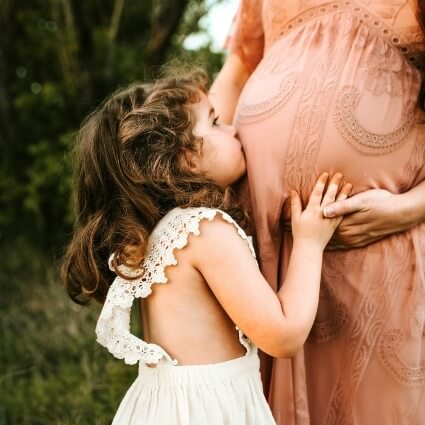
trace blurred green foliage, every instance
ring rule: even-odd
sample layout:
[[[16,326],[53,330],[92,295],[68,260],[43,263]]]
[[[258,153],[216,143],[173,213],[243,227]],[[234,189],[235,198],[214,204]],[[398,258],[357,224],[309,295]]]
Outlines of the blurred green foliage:
[[[190,33],[199,31],[198,21],[207,11],[207,0],[144,0],[140,1],[106,0],[0,0],[0,179],[0,425],[101,425],[109,423],[121,398],[138,371],[115,359],[95,342],[94,329],[100,306],[84,308],[70,303],[57,275],[57,264],[71,235],[74,216],[71,195],[72,173],[72,147],[75,135],[82,120],[102,99],[119,86],[155,76],[163,64],[176,57],[182,62],[204,66],[213,75],[221,65],[223,57],[206,46],[194,51],[184,50],[183,40]]]
[[[162,64],[172,58],[178,57],[180,61],[204,65],[212,74],[219,69],[222,59],[221,54],[211,52],[208,46],[197,51],[188,51],[183,48],[183,40],[191,31],[197,31],[199,18],[206,12],[205,0],[161,0],[157,1],[87,0],[83,2],[76,0],[1,0],[2,35],[0,39],[0,139],[1,147],[0,170],[0,242],[19,233],[24,235],[46,253],[57,252],[68,238],[73,218],[69,206],[71,174],[70,160],[67,155],[83,117],[113,90],[132,81],[150,78],[156,74]]]

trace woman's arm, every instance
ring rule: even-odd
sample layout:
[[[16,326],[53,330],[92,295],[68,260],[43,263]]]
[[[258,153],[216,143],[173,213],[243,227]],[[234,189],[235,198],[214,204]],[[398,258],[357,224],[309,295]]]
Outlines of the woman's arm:
[[[241,60],[238,55],[234,53],[230,53],[226,59],[221,69],[211,87],[209,93],[209,97],[212,104],[221,121],[227,124],[232,124],[234,112],[241,92],[250,74],[248,69]]]
[[[328,246],[329,249],[347,249],[365,246],[389,235],[407,230],[416,225],[425,221],[425,181],[403,194],[393,194],[388,191],[380,189],[372,189],[355,195],[345,200],[338,201],[327,206],[324,210],[325,217],[344,217]]]
[[[327,177],[322,176],[316,185],[306,209],[302,212],[301,201],[295,193],[292,197],[291,204],[294,241],[289,267],[285,281],[277,295],[271,288],[262,275],[245,241],[238,236],[235,227],[219,218],[211,222],[203,221],[200,226],[200,235],[191,239],[190,243],[194,257],[193,265],[202,274],[215,296],[229,316],[240,328],[260,349],[276,357],[290,357],[302,346],[311,328],[317,310],[323,250],[340,220],[323,218],[322,207],[336,199],[341,174],[333,178],[325,195],[322,200]],[[350,188],[347,184],[338,195],[339,199],[346,197]]]

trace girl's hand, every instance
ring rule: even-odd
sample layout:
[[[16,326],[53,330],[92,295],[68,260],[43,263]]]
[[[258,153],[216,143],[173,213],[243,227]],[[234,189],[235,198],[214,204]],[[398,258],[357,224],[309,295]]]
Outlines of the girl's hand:
[[[345,216],[328,246],[327,249],[348,249],[362,247],[379,240],[388,235],[406,230],[417,224],[416,221],[410,219],[410,216],[403,207],[405,195],[393,194],[387,190],[377,189],[372,189],[357,194],[345,200],[340,200],[327,208],[323,210],[325,216],[334,218]]]
[[[329,173],[323,173],[319,178],[314,187],[307,205],[303,211],[299,195],[294,190],[291,194],[291,214],[292,230],[294,241],[303,241],[308,243],[317,245],[322,249],[324,249],[337,227],[341,222],[343,217],[328,218],[324,217],[323,208],[336,201],[341,201],[346,199],[352,187],[352,184],[345,184],[339,191],[339,186],[343,177],[341,173],[335,174],[329,182],[328,186],[326,187],[329,177]]]

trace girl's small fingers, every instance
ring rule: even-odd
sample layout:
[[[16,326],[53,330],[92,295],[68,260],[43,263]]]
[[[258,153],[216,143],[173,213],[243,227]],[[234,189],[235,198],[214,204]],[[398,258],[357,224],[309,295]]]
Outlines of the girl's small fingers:
[[[336,201],[344,200],[348,197],[350,193],[352,188],[352,184],[348,183],[345,183],[339,192],[336,198]]]
[[[329,177],[329,173],[325,172],[320,175],[313,189],[308,202],[308,206],[320,206],[322,199],[324,190]]]
[[[297,218],[299,217],[302,212],[302,207],[301,200],[297,192],[293,191],[291,191],[291,215],[292,219]]]
[[[343,176],[342,175],[341,173],[337,173],[335,174],[334,174],[329,183],[326,191],[323,197],[323,199],[321,203],[322,206],[326,206],[330,203],[334,202],[336,198],[338,193],[338,189]]]

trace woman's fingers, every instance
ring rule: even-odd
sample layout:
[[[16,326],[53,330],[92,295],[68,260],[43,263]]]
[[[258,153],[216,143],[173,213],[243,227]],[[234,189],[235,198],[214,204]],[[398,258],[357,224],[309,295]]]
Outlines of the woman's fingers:
[[[339,186],[343,177],[341,173],[337,173],[332,176],[332,177],[329,183],[326,191],[323,197],[321,204],[323,206],[325,206],[335,201],[336,198],[338,193]]]
[[[312,207],[321,205],[323,195],[325,187],[329,177],[329,173],[322,173],[316,183],[313,189],[308,202],[308,206]]]
[[[337,199],[336,202],[331,205],[327,205],[323,210],[323,215],[328,218],[340,217],[345,215],[354,213],[362,210],[364,206],[362,202],[363,198],[362,193],[361,193],[349,198]]]
[[[356,206],[356,198],[347,199],[352,189],[352,185],[346,182],[338,194],[336,200],[336,202],[331,205],[327,204],[323,210],[324,217],[331,218],[336,217],[340,217],[351,212],[357,211]],[[345,201],[343,202],[337,202],[339,201]]]

